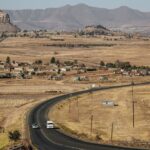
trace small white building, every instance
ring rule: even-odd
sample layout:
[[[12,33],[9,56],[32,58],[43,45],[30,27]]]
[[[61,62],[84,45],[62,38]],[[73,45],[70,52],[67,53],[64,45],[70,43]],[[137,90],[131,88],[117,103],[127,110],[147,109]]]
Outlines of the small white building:
[[[15,68],[18,67],[18,63],[16,62],[10,64]]]
[[[106,106],[111,107],[115,106],[114,102],[111,100],[104,100],[101,102],[103,106]]]
[[[26,69],[29,73],[33,73],[34,72],[34,68],[28,68]]]
[[[14,72],[19,72],[23,71],[23,68],[21,67],[15,67],[14,70]]]
[[[59,69],[62,71],[60,72],[67,72],[67,70],[68,69],[64,68]]]
[[[4,62],[0,62],[0,69],[4,69],[5,67],[5,63]]]
[[[108,77],[106,76],[102,76],[98,79],[101,81],[108,81]]]
[[[61,75],[52,75],[48,77],[48,80],[54,80],[58,81],[63,80],[63,76]]]

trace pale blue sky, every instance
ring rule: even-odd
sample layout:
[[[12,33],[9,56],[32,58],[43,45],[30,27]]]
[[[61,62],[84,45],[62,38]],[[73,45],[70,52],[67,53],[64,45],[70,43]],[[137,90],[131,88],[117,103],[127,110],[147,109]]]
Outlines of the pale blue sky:
[[[0,0],[0,9],[24,9],[31,8],[33,9],[40,8],[44,9],[42,8],[58,7],[63,6],[67,4],[69,4],[74,5],[80,3],[84,3],[93,6],[104,8],[114,8],[125,5],[126,6],[144,11],[149,11],[150,13],[150,0]]]

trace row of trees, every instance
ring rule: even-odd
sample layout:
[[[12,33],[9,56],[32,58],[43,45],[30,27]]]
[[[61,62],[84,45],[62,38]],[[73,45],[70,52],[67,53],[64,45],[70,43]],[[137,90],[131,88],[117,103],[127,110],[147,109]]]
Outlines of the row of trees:
[[[64,61],[64,64],[69,66],[78,64],[78,60],[73,60],[75,61]],[[54,57],[53,56],[50,60],[50,64],[53,64],[60,65],[60,61]],[[43,63],[43,61],[41,60],[37,60],[33,63],[37,65],[42,65]]]
[[[51,64],[53,64],[60,65],[60,61],[54,57],[52,57],[49,62]],[[78,61],[76,60],[72,61],[65,61],[64,64],[70,66],[76,64],[74,65],[78,64]],[[15,63],[15,61],[11,61],[11,58],[8,56],[6,59],[5,63],[8,65],[11,65],[11,63]],[[42,65],[43,64],[43,60],[39,59],[35,60],[33,64],[38,65]]]
[[[55,57],[53,57],[50,59],[50,63],[53,64],[59,64],[60,63],[58,59],[57,61]],[[36,60],[35,60],[34,64],[41,65],[43,64],[43,61],[40,59]],[[7,55],[5,63],[7,64],[11,64],[11,62],[11,58],[8,56]],[[16,61],[12,61],[14,64],[15,62]]]
[[[54,57],[53,56],[50,60],[50,64],[60,64],[59,60],[58,60]],[[40,59],[37,60],[33,63],[37,65],[42,65],[43,63],[44,62]]]
[[[106,63],[103,61],[100,62],[100,66],[110,68],[119,68],[127,70],[138,69],[150,69],[150,67],[148,66],[139,66],[131,65],[130,62],[123,62],[119,60],[115,61],[114,63],[110,62]],[[53,64],[60,65],[60,61],[54,57],[53,56],[50,60],[50,64]],[[65,61],[64,64],[67,65],[71,65],[78,64],[78,61],[76,60],[72,61]],[[44,62],[40,59],[37,60],[33,63],[37,65],[42,65],[43,63]],[[10,65],[11,63],[11,59],[9,56],[6,58],[6,64]],[[15,62],[16,61],[12,61],[14,64]]]
[[[100,66],[110,68],[119,68],[127,70],[138,69],[150,69],[150,67],[146,66],[139,66],[131,65],[130,62],[122,62],[119,60],[118,60],[114,63],[106,63],[103,61],[100,62]]]
[[[122,62],[118,60],[114,63],[109,63],[111,62],[107,63],[103,62],[105,61],[101,61],[100,64],[101,66],[105,66],[109,68],[120,68],[125,69],[126,68],[130,68],[131,66],[130,62]]]

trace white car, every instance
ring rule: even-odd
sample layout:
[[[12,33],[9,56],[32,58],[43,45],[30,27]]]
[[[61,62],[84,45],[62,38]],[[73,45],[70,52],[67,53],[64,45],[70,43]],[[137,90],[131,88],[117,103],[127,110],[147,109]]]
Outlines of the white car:
[[[46,124],[46,128],[49,129],[53,129],[54,127],[54,125],[53,121],[47,121]]]
[[[35,124],[32,124],[32,128],[35,129],[39,129],[40,127],[37,123],[33,123]]]

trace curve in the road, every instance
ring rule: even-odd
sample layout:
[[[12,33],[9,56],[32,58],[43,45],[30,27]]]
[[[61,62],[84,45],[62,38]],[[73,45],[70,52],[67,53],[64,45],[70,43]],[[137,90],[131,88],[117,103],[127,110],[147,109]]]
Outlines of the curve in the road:
[[[47,101],[40,104],[33,109],[30,113],[28,119],[29,128],[30,136],[32,143],[38,150],[73,150],[71,149],[78,150],[139,150],[141,149],[133,148],[128,148],[115,146],[109,145],[97,144],[85,142],[71,137],[60,132],[59,129],[52,129],[50,130],[46,129],[46,121],[49,120],[48,117],[48,112],[51,107],[63,100],[67,100],[70,96],[77,96],[85,93],[94,92],[102,90],[107,90],[111,89],[120,88],[131,86],[132,85],[123,85],[121,86],[116,86],[99,88],[86,90],[60,96],[51,99]],[[33,129],[32,130],[31,125],[36,122],[42,127],[39,129]],[[135,84],[135,86],[142,85],[146,85],[150,84],[150,82],[146,82],[148,83],[143,83]]]

